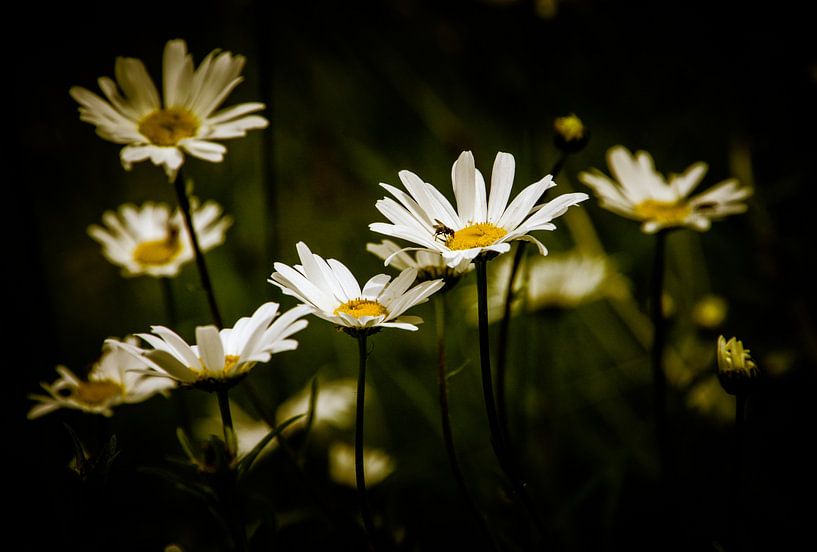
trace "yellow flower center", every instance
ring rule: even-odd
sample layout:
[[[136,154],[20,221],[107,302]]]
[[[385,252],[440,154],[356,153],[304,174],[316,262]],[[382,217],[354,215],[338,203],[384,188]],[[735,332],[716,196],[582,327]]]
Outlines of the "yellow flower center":
[[[75,399],[82,403],[93,406],[102,405],[123,392],[122,387],[118,384],[114,382],[106,380],[93,380],[95,381],[80,382],[72,394]]]
[[[634,210],[637,216],[644,220],[653,220],[660,223],[668,225],[682,225],[691,212],[691,208],[689,204],[682,201],[671,202],[648,199],[634,206]]]
[[[176,146],[180,140],[195,136],[200,124],[195,115],[182,108],[174,107],[175,108],[162,109],[154,111],[141,120],[138,128],[139,132],[154,144],[160,146]]]
[[[135,261],[143,265],[151,265],[158,266],[166,264],[172,261],[182,251],[182,245],[178,233],[171,232],[171,235],[164,239],[144,242],[138,244],[133,253],[133,257]]]
[[[376,301],[365,299],[354,299],[342,304],[334,310],[334,314],[345,313],[356,318],[367,316],[374,316],[387,315],[388,313],[385,307]]]
[[[574,141],[582,139],[584,137],[585,129],[581,120],[576,115],[572,114],[568,116],[556,118],[554,122],[554,130],[567,141]]]
[[[229,373],[237,364],[239,360],[240,356],[238,355],[225,355],[224,373]]]
[[[452,250],[464,250],[492,245],[505,235],[507,231],[490,223],[478,223],[455,231],[453,235],[447,238],[446,243],[447,247]]]

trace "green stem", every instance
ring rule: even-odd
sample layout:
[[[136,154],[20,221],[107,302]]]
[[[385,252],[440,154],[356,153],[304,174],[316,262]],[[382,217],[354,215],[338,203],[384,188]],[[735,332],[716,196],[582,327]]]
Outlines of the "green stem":
[[[178,204],[182,212],[186,227],[193,247],[195,260],[198,270],[202,287],[206,293],[212,317],[215,323],[218,328],[223,328],[222,318],[217,303],[204,257],[200,247],[193,223],[191,205],[185,187],[185,181],[182,169],[179,169],[178,173],[174,182],[174,187],[176,192]]]
[[[367,351],[367,341],[365,333],[361,333],[358,337],[359,351],[359,369],[357,389],[355,438],[355,469],[356,485],[360,511],[370,548],[375,549],[375,527],[368,501],[365,482],[364,455],[363,445],[364,441],[364,420],[365,386]]]
[[[492,550],[498,550],[485,519],[467,485],[459,463],[454,443],[448,399],[446,364],[445,347],[445,315],[446,307],[444,294],[438,294],[434,299],[438,349],[438,370],[437,375],[438,379],[441,420],[444,441],[450,466],[456,482],[463,497],[469,506],[474,518]]]
[[[745,392],[739,392],[735,395],[736,399],[735,432],[733,447],[732,470],[732,482],[728,507],[729,509],[729,535],[731,547],[729,552],[737,552],[739,548],[737,521],[739,517],[738,512],[740,484],[741,460],[741,455],[744,427],[744,416],[747,398]]]
[[[507,284],[503,307],[503,315],[499,324],[497,344],[496,389],[496,396],[500,426],[506,437],[510,439],[507,406],[506,378],[507,370],[507,355],[512,304],[514,296],[514,286],[521,263],[525,255],[526,247],[528,242],[519,241],[514,256]],[[569,155],[567,151],[562,151],[548,174],[555,178],[560,173]],[[541,204],[541,199],[536,203]]]
[[[667,386],[663,360],[666,337],[666,323],[663,313],[662,302],[665,268],[666,230],[661,230],[656,235],[656,240],[652,276],[650,307],[650,312],[653,329],[653,339],[651,351],[651,363],[653,386],[653,401],[655,432],[656,441],[658,449],[659,469],[659,478],[663,485],[667,480],[667,464],[668,460],[667,437]]]
[[[172,280],[168,277],[161,277],[159,279],[165,306],[166,316],[169,327],[175,327],[178,321],[177,311],[174,292],[173,291]]]
[[[526,491],[526,484],[520,478],[514,461],[508,451],[505,438],[499,422],[494,399],[490,358],[488,327],[487,286],[487,261],[483,255],[474,260],[476,270],[477,282],[480,358],[483,394],[489,425],[491,445],[501,468],[510,482],[515,498],[520,501],[529,516],[535,528],[542,537],[546,536],[544,525],[538,515],[532,501]]]
[[[233,462],[237,455],[235,434],[229,400],[228,390],[224,388],[216,391],[222,422],[224,438],[227,448],[230,464],[224,475],[225,480],[221,491],[223,503],[229,520],[229,524],[232,528],[233,538],[236,548],[240,552],[247,550],[247,539],[238,489],[237,473],[233,467]]]
[[[509,428],[507,408],[506,376],[507,372],[506,365],[511,312],[514,293],[514,285],[525,251],[526,242],[520,241],[515,252],[506,290],[503,308],[503,315],[500,321],[498,332],[497,350],[496,385],[496,394],[500,424],[505,435],[509,435]]]

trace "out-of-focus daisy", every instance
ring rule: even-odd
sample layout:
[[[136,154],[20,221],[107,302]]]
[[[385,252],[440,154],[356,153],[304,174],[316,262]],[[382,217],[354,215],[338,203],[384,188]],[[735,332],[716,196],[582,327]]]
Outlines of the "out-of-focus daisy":
[[[162,165],[172,181],[183,163],[185,153],[212,162],[221,162],[226,151],[223,145],[213,141],[244,136],[248,130],[264,128],[269,124],[266,119],[254,113],[264,109],[264,104],[256,102],[244,103],[216,111],[230,93],[243,79],[241,72],[245,63],[244,56],[215,50],[206,56],[196,70],[184,40],[176,39],[166,43],[163,58],[162,98],[141,60],[118,57],[115,64],[115,80],[102,76],[97,82],[108,101],[83,87],[75,86],[70,89],[70,94],[80,105],[80,119],[96,126],[97,134],[109,141],[126,145],[119,154],[124,167],[129,170],[133,163],[149,159],[156,165]]]
[[[342,328],[350,334],[373,333],[384,327],[389,327],[407,330],[417,330],[416,324],[422,323],[422,319],[415,316],[403,316],[406,310],[422,302],[445,285],[441,279],[423,282],[409,289],[416,279],[418,269],[406,268],[394,280],[386,274],[378,274],[366,282],[362,289],[356,279],[346,266],[334,259],[325,260],[312,252],[302,241],[296,246],[302,264],[291,267],[279,262],[274,263],[275,271],[267,281],[277,286],[287,295],[294,296],[305,304],[311,313]]]
[[[655,170],[653,159],[649,153],[640,150],[634,155],[621,145],[609,149],[607,153],[608,166],[615,180],[594,169],[579,174],[579,179],[596,193],[602,207],[628,218],[642,222],[642,232],[653,233],[661,229],[686,226],[702,232],[710,228],[711,222],[729,215],[745,212],[747,207],[743,201],[753,193],[748,187],[741,187],[736,179],[727,179],[695,197],[688,197],[704,176],[708,167],[704,162],[696,162],[679,175],[671,174],[666,178]]]
[[[336,441],[329,447],[329,475],[334,482],[349,487],[355,487],[356,483],[355,474],[355,450],[353,446],[341,441]],[[367,486],[375,485],[381,482],[395,470],[395,461],[384,451],[376,448],[364,447],[363,454]]]
[[[278,316],[280,306],[276,303],[269,302],[260,306],[251,317],[244,317],[238,320],[233,328],[225,328],[220,331],[213,325],[196,327],[196,345],[190,345],[173,331],[163,326],[152,326],[152,334],[136,334],[152,347],[144,349],[131,344],[115,341],[111,342],[145,361],[154,376],[166,377],[185,385],[211,390],[236,383],[250,371],[256,363],[269,361],[272,354],[296,349],[299,343],[289,337],[307,326],[307,321],[300,318],[310,311],[303,307],[296,307]]]
[[[351,429],[354,425],[356,390],[356,381],[350,378],[324,382],[319,382],[311,424],[312,430],[319,430],[325,427],[343,430]],[[276,411],[276,423],[280,424],[296,415],[305,415],[286,428],[285,433],[291,433],[303,428],[307,423],[307,416],[309,412],[312,390],[310,385],[297,394],[284,402]]]
[[[545,191],[555,185],[550,175],[527,187],[508,205],[516,164],[512,155],[501,152],[497,154],[493,167],[490,195],[486,195],[486,185],[481,173],[476,169],[472,152],[464,151],[452,166],[452,181],[458,210],[435,188],[410,171],[400,171],[399,176],[409,194],[387,184],[380,184],[397,199],[385,198],[378,201],[375,206],[391,223],[371,223],[370,230],[418,244],[420,249],[441,254],[449,267],[457,267],[484,253],[500,254],[510,251],[510,241],[523,240],[536,244],[541,254],[546,256],[547,250],[543,244],[528,234],[537,230],[555,230],[553,219],[564,214],[569,207],[587,199],[587,193],[564,194],[538,207],[534,207]]]
[[[604,256],[571,252],[526,259],[527,265],[516,279],[512,309],[514,314],[524,310],[531,312],[547,309],[569,309],[603,297],[618,297],[626,292],[626,283],[621,275],[617,273],[609,260]],[[505,301],[512,262],[507,258],[494,263],[488,290],[489,321],[493,322],[501,318]],[[473,289],[463,295],[469,310],[469,317],[476,323],[477,313]]]
[[[195,259],[193,249],[181,212],[177,209],[171,214],[169,206],[162,203],[146,202],[140,207],[130,204],[121,205],[117,212],[107,211],[103,214],[103,225],[89,225],[88,234],[102,245],[103,255],[113,264],[122,267],[123,276],[147,275],[157,277],[172,277],[178,273],[182,265]],[[222,207],[212,200],[195,207],[192,212],[194,226],[202,251],[206,252],[223,243],[226,231],[232,223],[232,218],[223,214]]]
[[[711,330],[717,328],[722,325],[728,313],[728,304],[724,298],[716,295],[706,295],[697,301],[694,306],[692,312],[692,318],[696,325],[703,329]]]
[[[56,370],[60,376],[55,382],[41,384],[47,395],[30,395],[30,398],[38,402],[28,413],[28,419],[37,418],[60,408],[68,408],[111,417],[114,409],[117,405],[143,402],[157,393],[166,394],[168,390],[175,386],[175,382],[148,377],[144,375],[145,364],[118,348],[106,345],[100,358],[92,367],[85,379],[80,378],[64,366],[58,366]],[[133,345],[135,340],[125,340]]]
[[[449,289],[454,286],[465,273],[473,269],[473,265],[466,259],[459,265],[455,267],[449,267],[440,253],[422,250],[417,251],[412,255],[405,251],[395,242],[388,240],[382,240],[380,244],[368,243],[366,247],[368,251],[383,259],[386,265],[399,270],[404,270],[408,268],[413,268],[417,270],[417,281],[423,281],[441,279],[445,282],[445,289]]]

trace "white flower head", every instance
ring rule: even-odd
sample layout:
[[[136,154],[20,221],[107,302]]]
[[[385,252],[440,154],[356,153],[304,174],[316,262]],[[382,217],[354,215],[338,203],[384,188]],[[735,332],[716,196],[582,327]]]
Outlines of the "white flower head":
[[[230,93],[243,79],[241,72],[245,63],[243,56],[216,50],[207,55],[196,70],[184,40],[176,39],[166,43],[163,58],[162,98],[142,62],[134,58],[117,58],[115,65],[115,80],[102,76],[97,82],[108,101],[83,87],[75,86],[70,89],[70,94],[80,105],[80,119],[96,126],[99,137],[126,146],[119,152],[123,166],[129,170],[133,163],[150,159],[154,164],[162,166],[173,181],[187,154],[212,162],[221,162],[226,151],[223,145],[213,141],[244,136],[248,130],[264,128],[269,124],[266,119],[254,113],[264,109],[264,104],[256,102],[244,103],[216,111]]]
[[[417,270],[417,281],[424,281],[438,279],[443,279],[446,285],[444,289],[449,289],[458,282],[463,275],[474,269],[473,265],[469,260],[465,260],[457,266],[449,267],[441,253],[420,250],[410,254],[392,240],[382,240],[381,243],[368,243],[365,249],[384,260],[387,265],[399,270],[404,270],[408,268],[413,268]]]
[[[299,242],[296,247],[302,264],[291,267],[279,262],[274,263],[275,270],[267,281],[277,286],[287,295],[295,297],[304,303],[314,315],[333,323],[353,335],[364,333],[373,333],[384,327],[389,327],[415,331],[422,319],[415,316],[403,316],[404,312],[415,305],[425,302],[429,296],[443,287],[444,283],[441,279],[423,282],[409,289],[417,277],[417,269],[412,267],[404,269],[394,280],[386,274],[379,274],[368,280],[362,289],[354,276],[346,266],[334,259],[325,260],[321,257],[312,253],[305,243]]]
[[[293,308],[279,316],[279,304],[268,302],[259,307],[252,316],[239,319],[233,327],[219,330],[213,325],[196,327],[196,345],[190,345],[174,332],[164,326],[152,326],[152,334],[136,334],[152,348],[142,348],[129,344],[116,341],[111,342],[137,357],[143,359],[154,376],[169,378],[183,385],[199,387],[208,390],[235,383],[248,374],[256,363],[269,361],[272,354],[296,349],[299,343],[289,337],[306,327],[308,322],[300,319],[310,311],[302,307]]]
[[[356,484],[355,469],[355,450],[353,446],[341,441],[336,441],[329,448],[329,474],[331,479],[338,484],[354,488]],[[395,470],[395,460],[384,451],[376,448],[364,447],[363,452],[363,462],[367,486],[372,486],[380,483]]]
[[[176,275],[184,264],[194,259],[193,248],[181,212],[177,208],[172,214],[168,205],[161,203],[147,202],[140,206],[125,204],[119,207],[118,212],[106,211],[102,218],[103,225],[89,225],[88,234],[102,245],[103,255],[113,264],[121,267],[123,275],[127,277],[145,275],[156,277],[171,277]],[[208,201],[199,207],[194,200],[192,212],[193,223],[202,253],[208,251],[224,242],[226,232],[232,223],[232,218],[223,214],[222,207],[213,201]]]
[[[53,384],[41,383],[48,395],[30,395],[30,398],[38,402],[28,413],[28,419],[37,418],[60,408],[76,409],[91,413],[112,416],[114,407],[123,404],[140,403],[158,393],[166,394],[176,384],[171,381],[145,377],[143,371],[147,365],[118,348],[104,345],[102,355],[89,372],[86,379],[79,378],[65,366],[55,368],[60,376]],[[136,339],[129,339],[129,343],[133,344]]]
[[[654,233],[664,228],[689,227],[699,231],[709,230],[712,221],[734,214],[746,212],[747,206],[743,201],[753,193],[749,187],[741,187],[736,179],[725,180],[697,196],[688,197],[706,173],[708,166],[701,161],[690,166],[680,175],[670,174],[668,179],[655,170],[653,159],[647,151],[638,151],[634,156],[623,146],[617,145],[607,151],[607,162],[615,181],[596,169],[579,174],[579,179],[596,193],[602,207],[625,217],[642,222],[641,230],[646,233]]]
[[[464,151],[452,166],[452,180],[457,209],[435,188],[410,171],[400,171],[399,176],[408,194],[388,184],[380,184],[397,199],[383,198],[376,203],[376,207],[391,223],[373,223],[369,226],[372,231],[413,242],[421,247],[413,248],[442,254],[448,267],[458,267],[485,253],[501,254],[510,251],[510,241],[522,240],[536,244],[542,256],[548,254],[545,246],[528,233],[538,230],[555,230],[553,219],[565,213],[569,207],[587,199],[588,195],[584,193],[564,194],[538,207],[536,203],[546,190],[556,185],[550,175],[527,187],[508,205],[515,169],[514,157],[507,153],[498,153],[493,166],[490,195],[486,195],[486,186],[483,176],[475,167],[474,158],[470,151]]]

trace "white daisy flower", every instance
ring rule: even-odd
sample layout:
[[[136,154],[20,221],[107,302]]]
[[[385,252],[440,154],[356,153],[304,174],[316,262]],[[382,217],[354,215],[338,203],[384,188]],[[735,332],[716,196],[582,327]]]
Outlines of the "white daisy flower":
[[[226,151],[225,146],[213,141],[244,136],[248,130],[265,128],[268,124],[266,119],[253,113],[264,109],[264,104],[256,102],[243,103],[219,111],[215,111],[243,78],[240,74],[245,63],[243,56],[215,50],[206,56],[196,70],[184,40],[177,39],[167,42],[163,57],[163,94],[162,98],[142,62],[134,58],[117,58],[115,66],[115,80],[103,76],[97,81],[107,100],[80,86],[70,88],[70,95],[78,102],[81,120],[96,125],[98,135],[107,140],[126,145],[119,153],[123,166],[129,170],[133,163],[149,159],[156,165],[162,165],[172,181],[183,163],[185,153],[212,162],[221,162]]]
[[[88,234],[102,245],[102,253],[112,264],[122,267],[123,275],[127,277],[145,275],[156,277],[174,277],[184,264],[194,259],[193,248],[180,210],[176,209],[172,214],[168,205],[162,203],[146,202],[140,207],[130,204],[120,205],[118,212],[106,211],[103,215],[103,225],[89,225]],[[199,207],[194,204],[192,214],[194,227],[202,251],[206,252],[223,243],[226,231],[232,225],[232,217],[224,216],[221,206],[213,201],[208,201]]]
[[[272,354],[296,349],[299,343],[289,337],[307,326],[307,321],[299,319],[310,311],[306,308],[296,307],[278,317],[279,305],[271,301],[260,306],[251,317],[244,317],[238,320],[233,328],[225,328],[220,331],[213,325],[196,327],[196,345],[190,345],[174,332],[164,326],[152,326],[152,334],[136,334],[153,348],[146,349],[116,341],[111,342],[144,361],[153,375],[173,379],[184,385],[200,387],[210,391],[229,383],[236,383],[250,371],[256,363],[269,361]]]
[[[329,427],[346,431],[354,426],[356,390],[356,380],[351,378],[319,383],[311,425],[313,431]],[[305,416],[296,421],[286,428],[285,433],[293,433],[303,428],[307,423],[312,392],[311,384],[294,396],[285,401],[276,411],[276,423],[280,424],[297,415]]]
[[[424,281],[438,279],[443,279],[447,285],[445,289],[449,289],[458,282],[462,275],[472,270],[473,266],[469,260],[465,260],[456,267],[449,267],[446,263],[444,257],[439,253],[422,250],[416,251],[413,256],[402,249],[398,244],[389,240],[382,240],[380,244],[372,243],[367,243],[366,250],[383,259],[385,264],[399,270],[413,268],[417,270],[417,281]]]
[[[334,482],[352,488],[356,487],[355,466],[355,450],[353,446],[338,440],[329,447],[329,475]],[[381,482],[395,470],[395,460],[383,450],[364,446],[363,455],[364,470],[368,487]]]
[[[475,167],[473,155],[468,151],[462,153],[452,167],[452,181],[457,203],[457,211],[438,190],[409,171],[400,171],[399,176],[409,195],[388,184],[380,184],[397,199],[385,198],[378,201],[375,207],[393,223],[370,223],[370,230],[419,244],[419,249],[442,254],[448,267],[458,267],[484,253],[502,254],[510,250],[510,241],[523,240],[536,244],[541,254],[546,256],[547,250],[544,245],[527,233],[537,230],[554,230],[553,219],[565,213],[568,208],[588,198],[586,193],[564,194],[539,207],[534,207],[544,192],[555,185],[550,175],[526,188],[508,205],[514,176],[515,162],[512,155],[500,152],[495,159],[492,175],[490,196],[486,197],[486,186],[481,174]]]
[[[747,206],[742,202],[752,194],[751,189],[740,186],[736,179],[727,179],[695,197],[688,197],[706,173],[708,166],[700,161],[688,167],[681,175],[670,174],[668,180],[655,170],[653,159],[649,153],[640,150],[634,155],[621,145],[609,149],[607,153],[608,165],[615,181],[595,169],[579,174],[579,179],[596,193],[602,207],[628,218],[643,222],[641,230],[646,233],[654,233],[662,229],[686,226],[702,232],[709,229],[712,221],[734,214],[746,212]]]
[[[274,263],[275,271],[268,281],[277,286],[287,295],[295,297],[304,303],[313,314],[338,326],[353,334],[361,331],[372,333],[384,327],[390,327],[414,331],[422,319],[415,316],[403,316],[404,312],[415,305],[425,302],[429,296],[443,287],[444,281],[436,280],[423,282],[409,289],[417,275],[417,268],[404,269],[393,281],[387,274],[379,274],[373,277],[361,288],[356,279],[346,266],[334,259],[326,260],[310,251],[306,244],[299,242],[296,247],[302,264],[291,267],[279,262]]]
[[[568,309],[604,297],[619,297],[626,292],[626,282],[604,255],[589,255],[577,252],[569,252],[541,257],[528,258],[515,281],[512,313],[516,314],[524,310],[532,312],[550,308]],[[502,259],[494,263],[488,286],[488,304],[489,322],[495,322],[502,317],[512,263],[510,259]],[[474,298],[475,290],[464,290],[463,299],[471,322],[477,323],[477,304]]]
[[[145,364],[120,349],[106,345],[100,358],[92,367],[85,379],[80,378],[63,365],[56,368],[60,378],[51,384],[44,383],[40,384],[49,395],[30,395],[30,398],[39,402],[28,413],[28,419],[38,418],[60,408],[69,408],[106,416],[113,416],[113,408],[121,404],[140,403],[158,393],[167,394],[168,390],[175,386],[174,381],[160,380],[144,376]],[[131,345],[136,341],[130,340]]]

